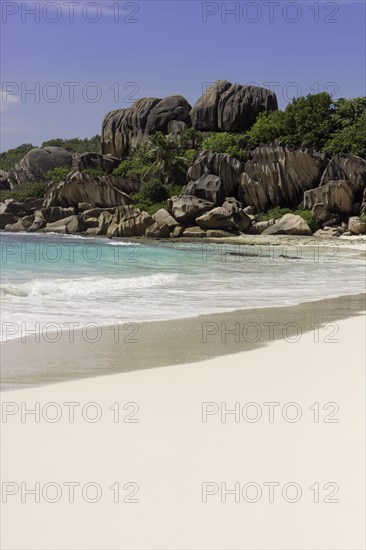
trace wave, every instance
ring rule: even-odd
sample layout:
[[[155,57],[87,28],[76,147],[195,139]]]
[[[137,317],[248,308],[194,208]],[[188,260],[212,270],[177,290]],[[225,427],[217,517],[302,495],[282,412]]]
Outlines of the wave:
[[[99,278],[87,277],[73,280],[67,279],[36,279],[30,282],[14,285],[6,283],[0,285],[0,291],[2,296],[9,295],[20,297],[39,296],[61,296],[72,297],[100,295],[114,293],[128,289],[150,288],[172,283],[178,278],[178,274],[153,274],[155,275],[129,278],[121,278],[117,279],[107,278]]]

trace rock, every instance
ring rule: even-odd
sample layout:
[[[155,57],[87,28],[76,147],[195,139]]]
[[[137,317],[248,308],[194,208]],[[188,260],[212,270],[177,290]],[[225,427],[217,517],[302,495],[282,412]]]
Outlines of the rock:
[[[210,174],[218,176],[222,182],[225,197],[232,195],[235,195],[238,187],[240,176],[244,169],[244,164],[234,157],[227,154],[214,153],[210,151],[201,151],[195,158],[193,163],[188,170],[187,176],[189,180],[197,181],[205,175]]]
[[[338,237],[341,235],[340,234],[337,230],[333,228],[329,228],[329,230],[320,229],[315,232],[314,235],[316,237],[327,238],[334,237]]]
[[[245,210],[238,210],[232,215],[231,222],[233,227],[237,229],[241,232],[245,232],[250,227],[252,223],[250,217],[243,211]]]
[[[13,214],[9,212],[0,212],[0,229],[4,229],[7,225],[12,225],[16,223],[18,218]]]
[[[252,86],[243,86],[225,81],[219,80],[212,85],[195,104],[190,114],[191,118],[192,126],[198,130],[205,131],[241,132],[247,130],[255,121],[260,112],[275,110],[278,108],[276,95],[271,91],[263,88]]]
[[[113,214],[107,211],[104,211],[99,215],[98,220],[98,228],[95,234],[100,235],[106,235],[109,227],[111,223],[113,216]]]
[[[155,222],[164,223],[170,229],[168,230],[173,230],[178,224],[178,222],[170,215],[168,211],[162,208],[163,209],[160,209],[152,216]]]
[[[271,220],[264,221],[260,221],[253,224],[248,228],[247,233],[249,234],[261,235],[264,231],[275,223],[274,219],[269,219]]]
[[[99,218],[95,217],[91,217],[84,220],[83,219],[84,224],[87,229],[92,228],[98,228],[99,226]]]
[[[169,122],[167,126],[167,130],[168,134],[172,134],[173,136],[177,136],[184,130],[188,127],[187,123],[186,123],[182,121],[175,120],[173,120]]]
[[[248,206],[244,208],[244,212],[249,215],[251,216],[255,216],[257,213],[257,211],[255,207],[252,206]]]
[[[187,101],[180,95],[174,95],[164,99],[150,98],[146,98],[138,100],[128,109],[121,109],[110,112],[104,117],[102,128],[102,154],[110,154],[120,159],[126,158],[137,145],[145,141],[149,135],[159,131],[167,134],[169,122],[174,121],[190,122],[189,115],[191,107]]]
[[[229,214],[232,215],[239,210],[243,209],[243,204],[234,197],[227,197],[223,204],[222,203],[222,208],[226,209]]]
[[[206,236],[209,238],[223,238],[232,237],[233,235],[233,234],[227,231],[215,229],[216,230],[208,230]]]
[[[215,205],[221,205],[223,202],[225,197],[225,193],[223,184],[221,178],[215,175],[210,174],[206,174],[196,181],[192,181],[183,187],[181,192],[181,196],[195,196],[200,198],[211,202]]]
[[[169,238],[170,236],[170,230],[168,226],[164,223],[159,222],[155,222],[147,228],[145,234],[147,237],[162,238]]]
[[[211,210],[196,218],[196,222],[198,226],[202,229],[226,229],[230,227],[231,221],[230,216],[227,210],[221,207],[218,207]]]
[[[179,225],[177,225],[173,230],[171,234],[171,237],[174,238],[178,238],[182,236],[184,232],[184,227]]]
[[[207,236],[206,231],[204,231],[200,228],[196,226],[192,226],[194,227],[189,227],[185,229],[182,235],[183,237],[192,238],[202,238]]]
[[[5,226],[5,230],[11,232],[28,232],[28,231],[32,225],[33,221],[33,216],[25,216],[25,217],[18,219],[16,223],[10,224]]]
[[[313,206],[312,210],[312,214],[315,220],[318,224],[323,223],[331,218],[333,214],[327,205],[323,203],[317,203]]]
[[[102,170],[108,174],[111,174],[115,168],[117,168],[121,162],[119,158],[113,157],[109,155],[102,155],[98,153],[83,153],[78,157],[77,164],[77,170],[81,172],[84,170],[91,170],[89,169],[98,170]]]
[[[292,150],[282,147],[264,146],[255,149],[252,159],[246,162],[245,169],[240,178],[239,193],[239,198],[245,205],[254,207],[259,211],[266,211],[275,207],[297,207],[303,197],[304,191],[319,186],[321,176],[327,161],[323,154],[311,152],[307,150]]]
[[[44,148],[35,148],[28,152],[15,167],[15,174],[19,183],[26,183],[34,181],[42,181],[46,179],[46,174],[48,171],[58,167],[71,169],[72,163],[72,154],[61,147],[46,147]]]
[[[265,229],[262,234],[269,235],[279,235],[283,234],[288,235],[311,235],[312,231],[304,219],[297,215],[293,214],[285,214],[274,224]]]
[[[330,182],[338,180],[343,180],[347,181],[355,194],[362,192],[366,185],[366,161],[360,157],[352,155],[335,155],[329,163],[322,176],[320,185],[323,186]]]
[[[41,210],[38,210],[34,212],[34,220],[32,224],[29,229],[30,232],[34,232],[38,231],[46,226],[46,222],[42,214]]]
[[[85,225],[80,216],[76,215],[73,215],[66,218],[64,218],[52,223],[48,223],[45,228],[41,229],[41,232],[51,232],[63,234],[77,234],[83,232],[85,229]]]
[[[81,212],[82,212],[96,208],[96,204],[92,203],[88,203],[84,202],[83,203],[79,203],[77,206],[78,211]]]
[[[346,237],[351,236],[352,236],[352,233],[349,231],[345,231],[342,236],[348,236]]]
[[[85,211],[80,214],[81,219],[82,219],[85,223],[87,219],[97,217],[95,218],[99,218],[101,214],[105,212],[107,213],[114,214],[118,207],[111,207],[107,208],[94,208]]]
[[[12,214],[18,218],[23,217],[30,213],[31,210],[29,204],[19,202],[13,199],[6,199],[4,202],[0,203],[0,213],[5,213]]]
[[[366,220],[362,220],[358,217],[350,217],[348,221],[348,228],[351,233],[357,235],[366,233]]]
[[[118,208],[117,208],[111,219],[107,232],[107,236],[112,237],[129,237],[145,235],[147,228],[155,223],[153,218],[147,212],[142,212],[137,208],[133,206],[123,206]]]
[[[304,193],[304,209],[312,209],[315,204],[322,203],[327,206],[329,210],[333,212],[350,213],[352,209],[353,193],[351,186],[344,180],[337,181],[332,181],[327,183],[322,186],[315,189],[309,190]]]
[[[45,197],[44,202],[45,207],[55,206],[68,207],[72,206],[77,207],[79,203],[93,203],[100,207],[124,206],[132,203],[132,200],[127,193],[138,192],[141,183],[118,177],[108,176],[95,179],[91,178],[88,174],[79,172],[73,172],[66,182],[55,182],[48,187]]]
[[[322,226],[324,229],[328,227],[334,227],[339,225],[339,218],[333,217],[325,221],[322,225]]]
[[[76,213],[73,207],[68,208],[54,207],[48,207],[46,208],[41,208],[40,212],[44,220],[48,223],[52,223],[71,216]]]
[[[212,209],[215,205],[213,203],[194,196],[175,196],[167,200],[168,212],[179,222],[186,224],[193,223],[197,217],[201,215],[205,212]]]

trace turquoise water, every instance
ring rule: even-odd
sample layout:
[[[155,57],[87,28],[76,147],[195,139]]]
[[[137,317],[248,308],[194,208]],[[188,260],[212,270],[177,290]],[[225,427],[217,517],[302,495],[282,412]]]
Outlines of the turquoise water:
[[[365,290],[365,266],[362,258],[352,258],[336,247],[311,251],[305,247],[238,246],[219,244],[157,242],[137,244],[132,242],[70,236],[1,233],[1,281],[2,323],[25,323],[30,327],[36,323],[98,323],[102,325],[117,322],[153,320],[194,316],[204,313],[250,308],[288,305],[330,297],[358,293]]]

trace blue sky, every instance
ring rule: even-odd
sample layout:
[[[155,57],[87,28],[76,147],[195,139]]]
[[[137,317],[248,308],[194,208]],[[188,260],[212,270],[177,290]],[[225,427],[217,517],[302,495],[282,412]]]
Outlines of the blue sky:
[[[291,97],[327,89],[337,98],[365,95],[365,3],[361,1],[249,1],[203,2],[199,0],[89,1],[85,0],[27,1],[1,1],[1,119],[1,151],[28,142],[38,145],[50,138],[90,137],[100,132],[103,116],[110,110],[128,107],[134,99],[147,96],[162,97],[176,93],[183,95],[193,104],[208,84],[220,78],[244,84],[251,83],[274,88],[282,109]],[[26,94],[32,88],[37,94]]]

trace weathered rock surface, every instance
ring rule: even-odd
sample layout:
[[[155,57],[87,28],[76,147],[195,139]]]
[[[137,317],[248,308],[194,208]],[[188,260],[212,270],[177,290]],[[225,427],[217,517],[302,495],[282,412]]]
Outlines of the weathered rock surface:
[[[32,216],[26,216],[22,218],[20,218],[14,223],[5,226],[5,230],[11,232],[27,232],[30,228],[32,224],[33,218]]]
[[[231,223],[231,218],[227,210],[221,207],[218,207],[211,210],[196,218],[196,222],[198,226],[202,229],[226,229],[230,227]]]
[[[349,183],[344,180],[340,180],[336,181],[331,181],[320,187],[306,191],[304,194],[304,208],[308,209],[312,209],[316,204],[321,203],[327,206],[329,210],[333,212],[350,213],[352,209],[353,197],[354,196],[353,191]]]
[[[52,223],[69,217],[76,213],[73,207],[68,208],[54,207],[44,208],[40,209],[40,213],[45,221],[48,223]]]
[[[188,224],[193,223],[197,217],[214,207],[213,203],[199,198],[195,196],[175,196],[167,200],[168,211],[179,223]]]
[[[205,231],[200,228],[196,226],[192,226],[194,227],[189,227],[185,229],[182,235],[183,237],[190,238],[202,238],[207,236],[207,235],[206,231]]]
[[[182,236],[185,228],[183,226],[177,225],[173,230],[171,234],[171,237],[174,238],[178,238]]]
[[[230,215],[232,215],[239,210],[243,209],[243,204],[234,197],[227,197],[222,205],[223,208],[227,210]]]
[[[173,230],[178,224],[178,222],[170,215],[168,211],[162,208],[163,209],[160,209],[152,216],[155,222],[157,222],[161,224],[165,224],[169,229],[169,230]]]
[[[12,225],[16,223],[18,218],[13,214],[9,212],[0,212],[0,229],[4,229],[7,225]]]
[[[170,230],[168,226],[164,223],[160,222],[155,222],[146,229],[145,235],[149,237],[160,238],[169,238],[170,236]]]
[[[196,157],[188,172],[188,179],[190,180],[197,181],[205,175],[210,174],[218,176],[222,181],[224,193],[225,197],[235,194],[238,187],[240,176],[244,169],[244,164],[234,157],[227,154],[221,154],[208,151],[201,151]]]
[[[241,132],[249,128],[255,121],[260,112],[276,110],[278,108],[276,94],[268,89],[252,86],[243,86],[239,84],[232,84],[227,81],[220,80],[211,85],[194,106],[190,114],[191,118],[192,126],[198,130],[205,131],[214,131]]]
[[[347,181],[350,185],[355,195],[361,191],[366,187],[366,160],[354,155],[335,155],[329,163],[322,176],[320,185],[323,186],[332,181],[341,180]]]
[[[265,146],[259,147],[254,151],[252,159],[245,164],[245,172],[240,176],[239,199],[246,205],[254,206],[258,211],[266,211],[277,206],[282,207],[296,207],[303,198],[304,191],[314,188],[318,186],[325,166],[328,162],[323,155],[305,150],[292,150],[282,147]]]
[[[366,215],[366,188],[364,189],[362,200],[360,210],[360,215]]]
[[[146,98],[138,100],[128,109],[121,109],[113,111],[107,114],[103,121],[102,130],[102,154],[110,154],[120,159],[122,159],[129,155],[135,146],[145,141],[148,135],[160,131],[164,133],[168,133],[168,126],[169,122],[174,121],[190,122],[189,114],[191,107],[187,101],[180,95],[174,95],[163,99],[151,98]]]
[[[140,236],[144,235],[148,227],[154,224],[154,219],[147,212],[142,212],[137,208],[133,206],[123,206],[118,208],[117,208],[110,221],[106,234],[110,237],[125,237]]]
[[[73,215],[68,217],[52,223],[47,224],[46,227],[40,230],[42,232],[51,232],[63,234],[75,234],[83,232],[85,229],[85,225],[82,220],[80,216],[76,215]]]
[[[351,233],[357,235],[366,233],[366,221],[362,220],[358,217],[350,217],[348,221],[348,228]]]
[[[274,218],[269,220],[265,221],[259,221],[253,224],[248,228],[247,233],[250,234],[260,235],[261,234],[268,228],[275,224]]]
[[[192,181],[183,187],[181,192],[181,196],[195,196],[213,203],[215,205],[221,205],[223,202],[225,197],[225,193],[223,184],[221,178],[215,175],[210,174],[206,174],[196,181]]]
[[[98,169],[102,170],[108,174],[112,173],[114,169],[118,167],[120,163],[120,159],[113,157],[109,155],[102,155],[98,153],[83,153],[78,157],[76,162],[78,171],[82,172],[83,170]]]
[[[297,215],[293,214],[286,214],[277,221],[277,222],[265,229],[262,234],[267,235],[311,235],[312,231],[304,219]]]
[[[61,147],[46,147],[44,148],[35,148],[28,152],[15,167],[15,172],[18,183],[25,183],[35,181],[44,181],[48,171],[58,167],[71,169],[72,163],[72,154]]]
[[[214,230],[207,230],[206,235],[209,238],[224,238],[231,237],[234,235],[228,231],[216,229]]]
[[[332,218],[333,214],[328,205],[327,205],[323,203],[317,203],[313,206],[312,210],[312,214],[314,218],[317,223],[323,223]]]
[[[245,232],[250,227],[252,222],[251,221],[250,217],[243,211],[245,210],[237,210],[232,216],[231,220],[232,222],[232,226],[237,229],[241,232]]]
[[[100,207],[121,206],[128,205],[133,202],[127,193],[138,192],[141,183],[119,177],[113,176],[107,176],[95,179],[84,173],[79,172],[75,172],[64,182],[56,182],[50,185],[46,193],[44,203],[44,207],[57,206],[66,207],[73,206],[77,207],[78,203],[93,203]]]

